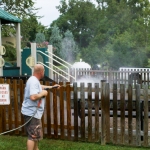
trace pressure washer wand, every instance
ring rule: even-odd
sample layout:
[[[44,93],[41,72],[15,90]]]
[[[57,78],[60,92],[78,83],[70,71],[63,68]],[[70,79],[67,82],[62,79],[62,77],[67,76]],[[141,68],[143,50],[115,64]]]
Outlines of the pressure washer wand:
[[[55,85],[50,88],[44,88],[44,90],[48,90],[46,91],[53,89],[60,87],[66,87],[68,85],[74,85],[72,84],[68,84],[66,85],[62,85],[58,86],[60,85]]]
[[[44,90],[48,90],[47,91],[51,89],[58,88],[59,86],[60,85],[55,85],[50,88],[44,88]]]

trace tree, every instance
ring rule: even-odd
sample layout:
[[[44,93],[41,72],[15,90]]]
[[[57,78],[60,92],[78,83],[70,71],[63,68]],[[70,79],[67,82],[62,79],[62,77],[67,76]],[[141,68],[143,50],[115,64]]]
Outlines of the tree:
[[[43,47],[44,45],[43,44],[45,41],[45,35],[42,33],[38,32],[36,35],[36,37],[35,42],[36,42],[38,47]]]
[[[144,7],[140,8],[135,7],[133,11],[133,5],[136,6],[137,1],[134,1],[134,4],[131,5],[125,1],[109,1],[105,0],[105,4],[106,5],[102,5],[103,1],[98,1],[99,3],[97,14],[97,25],[95,29],[96,33],[94,37],[90,42],[88,48],[82,49],[81,56],[86,61],[91,64],[94,62],[98,63],[107,62],[108,67],[117,69],[123,66],[143,67],[148,66],[148,57],[150,53],[149,48],[150,43],[149,36],[150,31],[148,26],[149,24],[149,13],[148,4],[144,5]],[[142,2],[137,3],[138,4],[143,2]],[[142,4],[139,5],[142,6]],[[130,2],[132,1],[127,1]],[[96,43],[94,44],[91,43]]]
[[[35,14],[35,12],[34,11],[39,9],[35,9],[34,6],[35,2],[32,0],[1,0],[0,3],[0,7],[4,9],[5,11],[9,12],[14,15],[20,17],[18,18],[22,18],[26,16],[34,16]]]
[[[106,3],[105,11],[103,11],[102,15],[99,16],[99,25],[97,29],[96,27],[97,32],[95,33],[97,33],[93,40],[94,41],[98,44],[99,49],[103,55],[99,55],[101,60],[105,58],[105,62],[107,61],[110,68],[114,68],[117,69],[120,67],[125,66],[142,67],[147,66],[148,60],[147,55],[149,52],[147,51],[148,43],[150,44],[149,39],[149,30],[144,21],[144,20],[149,17],[147,16],[149,11],[144,11],[147,9],[138,9],[139,13],[137,13],[137,9],[133,11],[132,5],[131,7],[127,1],[105,1]],[[142,14],[144,14],[144,19],[142,15]],[[99,10],[101,12],[102,12],[100,8]],[[86,53],[90,53],[92,52],[88,52]]]
[[[40,32],[44,33],[45,31],[45,26],[44,26],[40,23],[38,23],[37,19],[42,17],[36,15],[36,12],[40,9],[34,7],[35,1],[31,0],[1,0],[0,3],[0,7],[6,11],[22,19],[21,28],[21,34],[23,38],[22,39],[22,47],[25,47],[27,42],[33,42],[35,39],[36,33]],[[15,35],[15,27],[12,23],[11,25],[2,25],[2,36],[6,36]]]
[[[67,5],[67,1],[66,0],[62,0],[57,8],[61,14],[59,18],[51,24],[57,24],[57,25],[62,33],[64,33],[68,30],[70,30],[74,36],[75,41],[77,42],[79,46],[83,47],[87,47],[89,44],[90,40],[94,37],[95,25],[96,18],[95,15],[97,11],[94,4],[93,3],[89,1],[79,0],[70,0]]]
[[[6,61],[16,61],[16,49],[14,47],[6,45],[4,45],[6,49],[6,53],[5,53],[4,57]]]
[[[66,36],[62,39],[62,48],[60,52],[60,54],[62,58],[70,63],[73,63],[75,60],[78,53],[78,48],[74,40],[74,38],[72,32],[71,32],[68,30],[67,30],[64,35]]]
[[[23,49],[27,44],[27,43],[32,42],[34,42],[36,37],[36,35],[39,31],[40,32],[44,33],[45,29],[45,27],[40,23],[38,23],[37,18],[33,16],[29,16],[31,17],[23,18],[23,20],[21,24],[21,29],[22,41],[22,45]]]
[[[81,52],[81,57],[84,61],[88,63],[92,66],[94,66],[94,65],[102,63],[105,59],[100,59],[103,58],[103,55],[99,49],[97,43],[93,42],[90,42],[90,44],[87,48],[83,48]]]
[[[54,25],[52,29],[52,33],[50,37],[49,42],[52,46],[53,45],[54,50],[54,54],[58,56],[59,58],[60,56],[61,44],[62,40],[62,36],[61,36],[59,28],[58,29],[57,25]]]

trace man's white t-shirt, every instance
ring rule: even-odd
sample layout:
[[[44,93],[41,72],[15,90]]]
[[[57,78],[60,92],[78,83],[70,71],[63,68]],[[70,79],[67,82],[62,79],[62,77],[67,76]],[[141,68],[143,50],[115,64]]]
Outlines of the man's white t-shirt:
[[[43,115],[45,102],[45,98],[42,98],[38,100],[30,100],[30,96],[36,94],[40,93],[42,90],[42,89],[41,85],[39,81],[35,76],[31,76],[28,80],[26,84],[24,95],[24,100],[22,104],[22,108],[21,111],[23,115],[29,116],[33,116],[34,112],[35,114],[36,108],[37,110],[37,111],[35,115],[34,114],[34,118],[41,119],[42,115]],[[38,109],[37,109],[38,105],[39,101],[41,101],[40,103],[40,107]]]

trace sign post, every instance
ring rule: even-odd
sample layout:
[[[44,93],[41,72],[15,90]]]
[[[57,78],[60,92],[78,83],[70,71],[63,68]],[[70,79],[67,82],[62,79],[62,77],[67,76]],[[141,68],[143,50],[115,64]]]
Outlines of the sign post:
[[[9,105],[10,103],[10,95],[9,88],[9,84],[0,84],[0,105]]]
[[[10,103],[10,95],[9,88],[9,84],[0,84],[0,134],[3,130],[3,106],[1,105],[9,105]]]

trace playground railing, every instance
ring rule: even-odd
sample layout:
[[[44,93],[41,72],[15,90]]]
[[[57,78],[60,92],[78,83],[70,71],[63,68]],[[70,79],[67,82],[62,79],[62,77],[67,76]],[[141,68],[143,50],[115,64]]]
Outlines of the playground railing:
[[[70,69],[72,66],[71,64],[65,61],[49,51],[46,51],[51,55],[48,55],[43,52],[39,50],[37,50],[37,52],[42,54],[46,56],[59,64],[66,68],[67,71],[63,70],[52,63],[50,62],[45,62],[49,64],[50,65],[47,65],[39,61],[36,63],[39,63],[43,65],[47,68],[54,72],[58,75],[62,77],[68,81],[70,81],[70,77],[71,78],[75,81],[76,81],[76,70],[74,75],[73,77],[70,73]],[[58,68],[56,69],[60,71],[57,71],[53,68]],[[58,72],[63,72],[64,74],[64,75],[60,73]],[[58,59],[55,59],[56,58]]]

